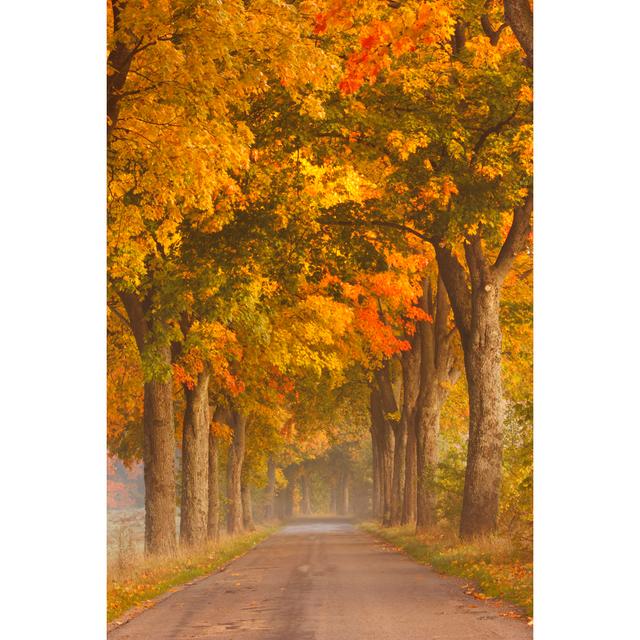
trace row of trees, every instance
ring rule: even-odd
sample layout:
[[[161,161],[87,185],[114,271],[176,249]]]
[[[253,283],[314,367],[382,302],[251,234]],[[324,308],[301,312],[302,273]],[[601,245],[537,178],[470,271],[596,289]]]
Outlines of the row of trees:
[[[144,460],[146,549],[151,553],[172,553],[176,547],[175,442],[180,448],[180,542],[189,546],[219,535],[221,466],[226,470],[225,518],[230,533],[252,526],[251,487],[264,487],[266,516],[274,514],[277,484],[283,487],[283,514],[311,506],[311,478],[324,478],[332,488],[328,504],[346,513],[351,485],[358,510],[366,510],[365,489],[370,476],[373,511],[387,524],[416,521],[420,530],[435,524],[440,415],[451,391],[463,383],[468,391],[468,448],[460,526],[463,537],[494,531],[498,521],[502,470],[504,394],[501,295],[506,285],[517,309],[527,305],[532,202],[531,187],[531,11],[527,0],[502,3],[482,0],[322,2],[171,0],[114,0],[110,3],[107,77],[108,157],[109,447],[122,460]],[[371,430],[370,469],[361,442]],[[507,318],[515,328],[525,324],[516,312]]]

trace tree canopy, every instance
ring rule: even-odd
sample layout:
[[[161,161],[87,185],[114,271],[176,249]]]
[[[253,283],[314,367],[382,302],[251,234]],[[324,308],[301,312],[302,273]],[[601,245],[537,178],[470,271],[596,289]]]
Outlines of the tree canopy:
[[[303,509],[372,512],[384,521],[459,522],[461,536],[471,536],[529,522],[531,455],[532,68],[531,9],[528,0],[357,0],[214,2],[210,0],[112,0],[109,4],[107,81],[108,221],[108,440],[110,454],[127,463],[144,461],[147,551],[164,552],[175,550],[175,450],[181,454],[181,543],[197,542],[207,531],[206,519],[213,506],[213,450],[227,473],[228,527],[238,527],[241,490],[272,515],[276,496],[282,496],[281,516]]]

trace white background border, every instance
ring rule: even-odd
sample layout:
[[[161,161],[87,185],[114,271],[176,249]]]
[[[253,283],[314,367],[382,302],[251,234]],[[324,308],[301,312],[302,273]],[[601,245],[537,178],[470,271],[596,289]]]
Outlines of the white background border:
[[[0,467],[2,495],[1,636],[12,639],[53,638],[92,640],[104,637],[106,626],[106,566],[105,215],[105,3],[85,0],[22,2],[11,0],[2,4],[0,48],[0,220],[1,335],[0,366],[2,459]]]
[[[638,28],[638,3],[536,0],[535,141],[535,247],[534,366],[535,556],[534,625],[536,640],[592,638],[622,640],[638,637],[637,605],[638,545],[640,539],[638,371],[640,352],[638,340],[640,207],[638,199],[640,134]]]

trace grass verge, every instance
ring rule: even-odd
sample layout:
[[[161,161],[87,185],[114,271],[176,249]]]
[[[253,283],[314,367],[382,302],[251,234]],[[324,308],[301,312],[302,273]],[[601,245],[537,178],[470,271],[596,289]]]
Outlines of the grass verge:
[[[229,538],[223,538],[218,545],[210,545],[187,551],[180,551],[176,557],[146,557],[142,554],[129,554],[117,558],[109,564],[107,586],[107,619],[110,623],[132,608],[158,596],[198,577],[206,575],[220,568],[232,560],[242,555],[275,532],[278,526],[260,527],[257,531]]]
[[[407,553],[410,557],[421,563],[430,565],[438,572],[467,579],[475,583],[475,589],[469,592],[476,598],[485,599],[496,597],[514,604],[521,608],[528,617],[533,617],[533,568],[531,552],[526,550],[518,549],[507,539],[495,536],[467,543],[460,542],[453,534],[437,531],[427,534],[416,536],[412,526],[384,528],[374,522],[365,522],[360,525],[362,529],[388,542]]]

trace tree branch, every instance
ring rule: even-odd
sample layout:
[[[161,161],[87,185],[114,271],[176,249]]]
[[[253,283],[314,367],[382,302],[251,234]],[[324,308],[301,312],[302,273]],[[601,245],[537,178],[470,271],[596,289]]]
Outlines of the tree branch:
[[[317,221],[321,224],[347,226],[356,226],[365,225],[391,228],[409,233],[421,239],[426,242],[431,242],[431,239],[426,235],[412,228],[399,223],[395,223],[390,221],[378,220],[359,220],[355,219],[347,220],[341,220],[329,218],[321,218]]]
[[[533,208],[533,194],[531,188],[522,206],[514,208],[513,219],[511,227],[497,258],[492,268],[495,276],[501,284],[510,269],[516,256],[523,248],[525,242],[531,230],[531,219]]]
[[[386,361],[384,365],[381,369],[376,370],[374,374],[378,385],[384,411],[385,414],[395,413],[398,411],[398,407],[391,382],[389,367],[389,361]]]
[[[131,325],[127,317],[122,314],[114,305],[108,303],[107,305],[110,311],[114,313],[116,317],[118,317],[126,327],[130,330],[131,330]]]
[[[507,27],[506,23],[501,24],[498,28],[494,30],[491,24],[489,16],[487,14],[483,14],[480,19],[483,30],[488,37],[492,45],[496,46],[499,40],[500,35],[503,29]]]
[[[448,333],[448,321],[451,308],[445,285],[440,275],[438,278],[435,300],[436,305],[434,323],[435,347],[435,363],[439,376],[443,376],[449,360],[448,355],[449,343],[447,339]]]
[[[474,155],[478,153],[480,149],[490,135],[495,133],[499,133],[501,129],[511,122],[515,117],[518,110],[517,105],[513,112],[508,116],[483,132],[478,140],[474,146]]]
[[[130,321],[130,326],[140,353],[142,354],[143,352],[148,331],[148,327],[146,319],[144,315],[144,310],[143,305],[138,295],[129,292],[117,291],[118,294],[122,301]]]
[[[467,24],[462,18],[458,18],[455,25],[453,35],[451,41],[452,50],[454,56],[459,54],[466,46],[466,32]]]
[[[505,21],[511,28],[526,55],[526,59],[525,63],[528,67],[533,68],[533,13],[530,5],[529,0],[504,0],[504,9]]]
[[[440,275],[445,285],[454,314],[455,321],[463,341],[466,342],[471,330],[471,293],[464,268],[453,254],[449,248],[434,244]]]

